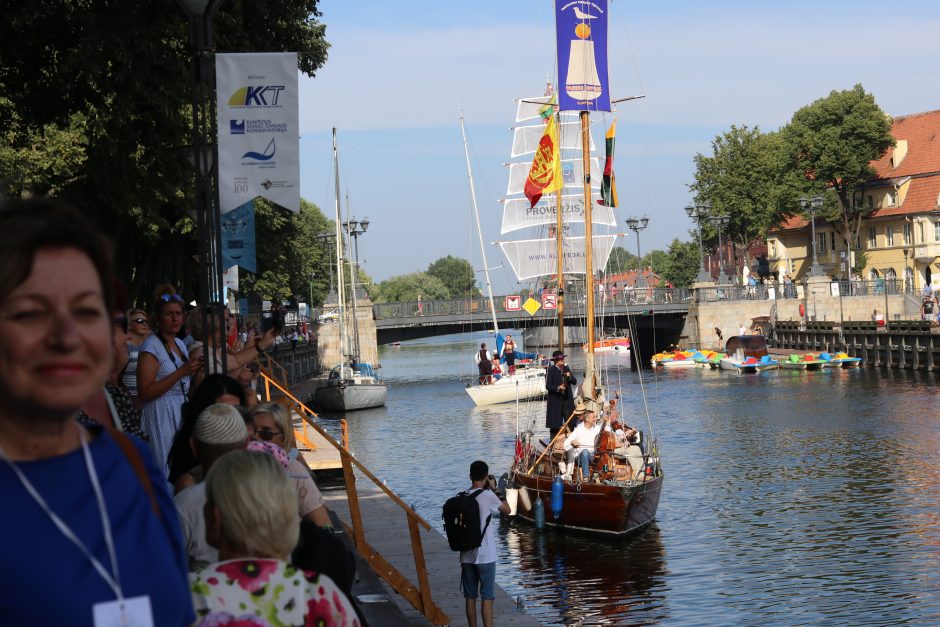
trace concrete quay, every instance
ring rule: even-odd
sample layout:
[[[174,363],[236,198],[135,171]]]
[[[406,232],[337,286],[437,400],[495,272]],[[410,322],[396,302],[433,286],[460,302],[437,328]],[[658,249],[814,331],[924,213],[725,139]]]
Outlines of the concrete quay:
[[[412,582],[417,582],[417,577],[406,517],[399,507],[383,494],[360,489],[359,498],[366,538],[369,544]],[[451,625],[466,625],[465,602],[460,587],[460,570],[458,554],[451,551],[444,536],[432,526],[432,531],[420,531],[428,577],[431,584],[433,601],[448,615]],[[539,621],[521,611],[512,598],[497,585],[494,606],[495,624],[519,627],[533,627],[541,625]],[[387,596],[407,619],[407,625],[424,626],[432,625],[404,599],[383,582]],[[347,496],[344,490],[324,493],[328,507],[347,525],[351,525]],[[478,604],[478,623],[482,624]]]

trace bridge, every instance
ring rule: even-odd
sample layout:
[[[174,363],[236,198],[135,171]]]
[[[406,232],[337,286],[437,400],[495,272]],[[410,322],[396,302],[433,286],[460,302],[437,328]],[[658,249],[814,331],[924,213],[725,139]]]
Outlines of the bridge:
[[[620,294],[614,299],[596,300],[595,307],[597,335],[607,328],[626,329],[632,326],[637,330],[635,341],[641,355],[651,355],[678,341],[692,298],[690,290],[683,288],[651,288],[635,290]],[[492,330],[492,318],[488,298],[473,298],[412,302],[402,302],[375,304],[373,310],[377,340],[379,344],[457,333]],[[532,315],[523,309],[506,309],[506,297],[496,297],[496,320],[500,328],[511,329],[547,328],[557,324],[557,309],[541,307]],[[566,300],[564,304],[566,327],[583,326],[586,312],[583,296],[578,295],[573,302]]]

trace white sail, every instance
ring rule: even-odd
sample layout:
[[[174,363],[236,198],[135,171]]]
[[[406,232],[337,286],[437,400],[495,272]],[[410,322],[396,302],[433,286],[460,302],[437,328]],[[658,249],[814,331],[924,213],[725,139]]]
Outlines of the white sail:
[[[552,96],[538,96],[527,98],[517,100],[517,107],[516,122],[520,122],[537,118],[542,117],[545,110],[545,106],[550,102]]]
[[[530,202],[526,197],[506,199],[502,201],[504,206],[501,233],[503,234],[525,228],[557,223],[557,202],[555,194],[543,196],[534,207],[530,207]],[[584,219],[584,199],[582,194],[563,194],[561,199],[562,209],[562,218],[564,223],[582,223]],[[612,208],[600,205],[595,205],[592,214],[592,222],[599,225],[616,226],[617,222]]]
[[[525,183],[531,168],[531,163],[509,163],[509,179],[506,196],[523,193]],[[583,167],[581,158],[573,159],[562,159],[562,174],[565,187],[571,186],[580,188],[583,183]],[[599,190],[602,179],[602,172],[599,165],[599,159],[591,157],[591,187]]]
[[[515,158],[523,155],[534,154],[545,131],[545,124],[537,124],[535,125],[515,127],[514,132],[511,157]],[[581,125],[577,120],[570,122],[564,122],[559,125],[559,137],[561,150],[566,151],[576,150],[580,152],[581,148]],[[593,136],[590,136],[590,149],[593,154],[595,148]]]
[[[541,276],[557,274],[557,263],[556,244],[554,239],[536,239],[505,242],[498,242],[501,248],[519,280],[523,280]],[[566,274],[585,274],[585,237],[566,237],[563,243],[564,266],[562,271]],[[595,235],[592,239],[592,263],[594,268],[605,268],[617,235]]]

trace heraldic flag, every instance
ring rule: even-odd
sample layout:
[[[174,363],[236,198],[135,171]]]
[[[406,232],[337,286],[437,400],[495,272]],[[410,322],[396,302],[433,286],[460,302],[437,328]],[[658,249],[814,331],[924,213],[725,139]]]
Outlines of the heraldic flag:
[[[615,138],[615,132],[616,120],[614,120],[606,134],[606,156],[601,189],[601,194],[602,198],[597,200],[598,204],[608,206],[614,208],[618,205],[615,180],[613,169]]]
[[[524,194],[530,202],[530,207],[534,207],[538,202],[543,194],[558,191],[563,187],[558,133],[555,116],[551,117],[537,147],[530,171],[524,185]]]

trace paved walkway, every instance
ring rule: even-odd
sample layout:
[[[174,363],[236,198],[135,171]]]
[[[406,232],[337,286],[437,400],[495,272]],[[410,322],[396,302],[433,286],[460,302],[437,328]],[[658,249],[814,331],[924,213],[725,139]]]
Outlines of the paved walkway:
[[[359,492],[366,539],[373,547],[416,586],[417,579],[406,517],[399,507],[383,494]],[[464,598],[460,590],[460,571],[457,554],[450,550],[445,538],[435,526],[435,521],[428,521],[432,526],[431,532],[421,530],[421,536],[433,601],[449,616],[451,625],[466,625]],[[497,585],[494,608],[495,624],[522,627],[537,626],[541,624],[533,617],[521,612],[511,597]],[[351,525],[348,509],[348,500],[344,491],[324,493],[328,505],[342,520]],[[390,596],[397,604],[413,626],[426,626],[431,624],[399,595],[386,585]]]

